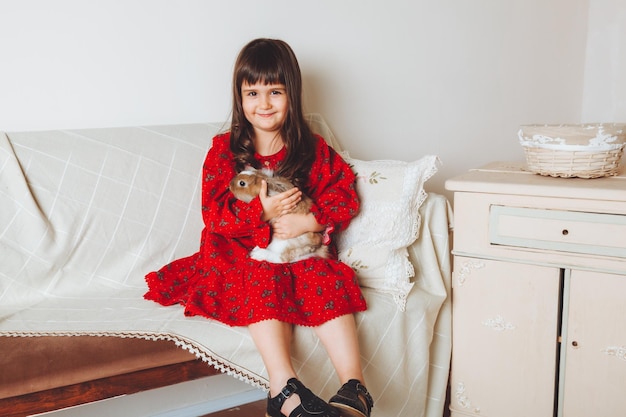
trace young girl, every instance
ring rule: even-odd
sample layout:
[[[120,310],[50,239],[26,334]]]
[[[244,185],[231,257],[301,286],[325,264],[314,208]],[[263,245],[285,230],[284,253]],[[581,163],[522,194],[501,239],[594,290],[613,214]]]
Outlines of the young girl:
[[[358,210],[359,205],[354,186],[355,177],[348,165],[320,137],[313,134],[304,119],[301,100],[302,84],[298,62],[290,46],[281,40],[257,39],[246,45],[236,60],[233,81],[233,105],[231,130],[214,138],[203,167],[202,208],[204,224],[199,253],[176,261],[145,277],[149,288],[144,297],[165,305],[184,304],[186,316],[200,315],[234,326],[247,326],[268,371],[270,386],[266,417],[302,416],[337,417],[340,411],[346,416],[369,417],[373,402],[364,385],[355,323],[353,313],[367,309],[354,272],[338,260],[332,241],[333,234],[344,229]],[[312,326],[324,345],[343,386],[328,403],[316,396],[299,381],[291,361],[290,348],[293,325]],[[311,258],[292,263],[276,264],[251,259],[247,254],[256,246],[266,248],[272,238],[291,238],[308,231],[321,232],[332,253],[331,259]],[[268,198],[266,183],[262,186],[260,196],[248,204],[236,199],[228,188],[231,178],[249,166],[274,170],[277,175],[288,177],[297,187]],[[310,214],[289,213],[301,198],[302,190],[315,201]]]

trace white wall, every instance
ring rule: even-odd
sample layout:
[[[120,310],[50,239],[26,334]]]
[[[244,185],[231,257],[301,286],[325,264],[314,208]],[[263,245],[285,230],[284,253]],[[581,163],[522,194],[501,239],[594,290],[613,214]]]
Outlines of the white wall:
[[[229,117],[231,68],[238,50],[249,40],[258,36],[279,37],[290,43],[298,55],[304,73],[307,110],[322,113],[344,146],[357,158],[387,158],[409,160],[430,152],[440,155],[444,166],[428,187],[442,193],[445,179],[494,159],[523,159],[516,135],[519,124],[542,122],[579,122],[584,115],[605,120],[624,115],[624,79],[618,73],[602,71],[584,59],[597,49],[586,46],[588,17],[591,25],[590,44],[613,42],[602,58],[611,60],[624,46],[623,12],[618,33],[604,33],[599,15],[615,16],[615,10],[624,11],[623,0],[341,0],[294,1],[290,0],[169,0],[0,0],[0,130],[19,130],[197,122],[222,120]],[[609,108],[596,107],[595,83],[620,84],[621,98]],[[623,74],[625,57],[617,65]]]
[[[626,122],[626,2],[622,0],[592,0],[590,4],[589,15],[588,38],[586,54],[585,81],[583,108],[583,122],[600,122],[609,121]]]

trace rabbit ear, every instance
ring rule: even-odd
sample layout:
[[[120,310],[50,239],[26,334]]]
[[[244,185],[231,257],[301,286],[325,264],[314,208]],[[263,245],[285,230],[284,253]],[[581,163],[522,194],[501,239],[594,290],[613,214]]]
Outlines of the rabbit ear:
[[[260,187],[263,180],[267,180],[268,179],[263,176],[257,175],[255,175],[251,178],[251,182],[252,182],[257,186],[259,191],[260,191]]]
[[[265,176],[266,177],[270,178],[274,177],[274,171],[270,169],[266,168],[262,168],[261,170],[257,171],[260,174]]]
[[[280,193],[288,190],[294,187],[286,178],[280,177],[271,177],[266,179],[268,185],[268,189],[276,193]]]

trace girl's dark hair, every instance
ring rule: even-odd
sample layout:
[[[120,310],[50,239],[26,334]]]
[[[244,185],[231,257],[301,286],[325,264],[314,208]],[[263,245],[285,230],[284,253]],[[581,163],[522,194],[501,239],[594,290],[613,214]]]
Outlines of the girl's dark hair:
[[[280,130],[286,149],[286,157],[277,170],[276,174],[289,178],[296,186],[304,190],[315,154],[315,139],[311,130],[304,118],[302,107],[302,78],[297,58],[289,45],[281,40],[260,38],[249,42],[240,52],[235,64],[232,87],[233,101],[230,147],[234,155],[237,171],[243,170],[246,165],[260,168],[259,163],[254,157],[255,150],[252,140],[254,134],[252,126],[245,117],[242,106],[242,97],[241,88],[243,83],[254,84],[260,82],[266,84],[283,84],[286,89],[288,108],[284,124]]]

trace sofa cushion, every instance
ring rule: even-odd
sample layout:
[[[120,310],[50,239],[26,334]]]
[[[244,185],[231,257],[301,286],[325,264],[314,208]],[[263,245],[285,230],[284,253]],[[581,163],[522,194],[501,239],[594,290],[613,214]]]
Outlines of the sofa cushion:
[[[348,228],[340,234],[337,241],[340,259],[353,268],[359,279],[360,285],[392,294],[399,307],[404,310],[407,296],[412,286],[411,279],[414,275],[413,266],[409,260],[407,248],[419,237],[420,219],[419,209],[427,195],[424,189],[424,184],[438,169],[438,158],[432,155],[426,156],[412,162],[386,160],[364,161],[344,155],[344,159],[349,163],[357,177],[356,187],[361,203],[361,209]]]

